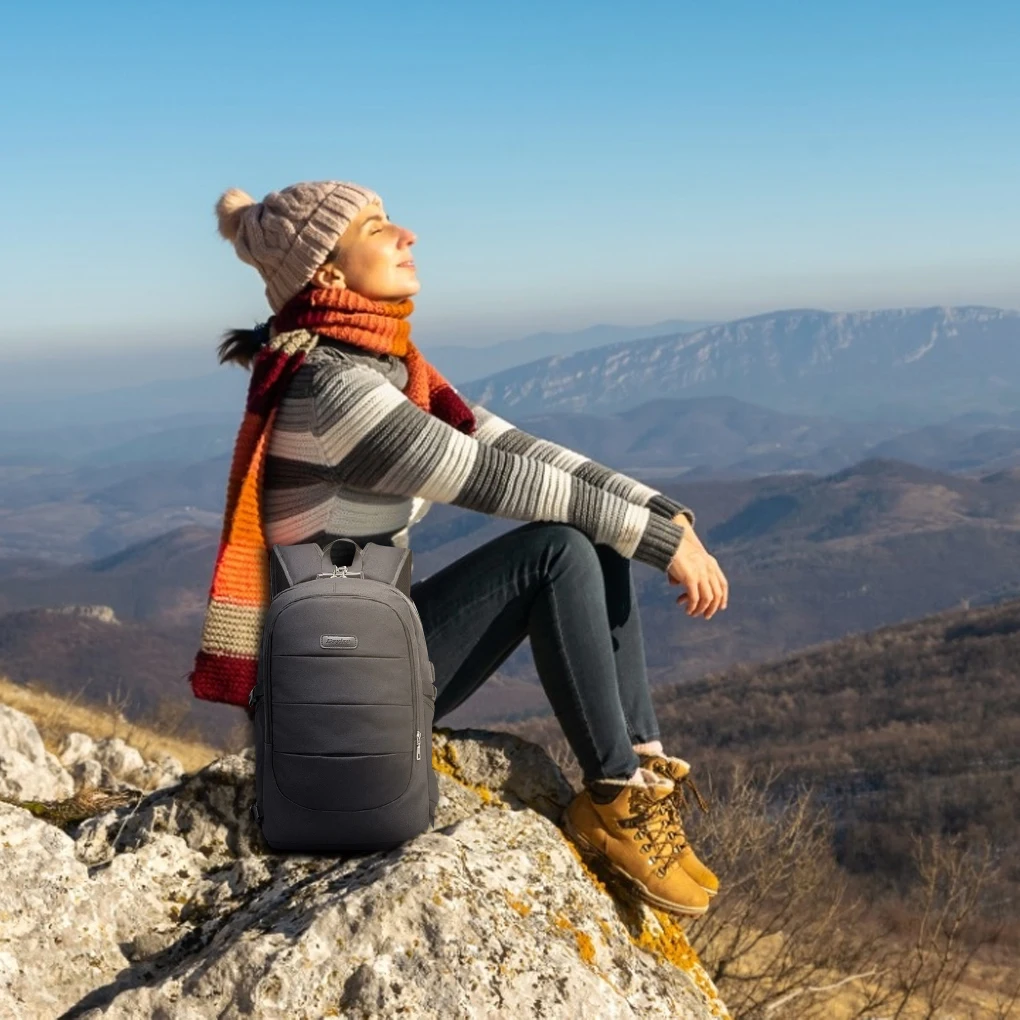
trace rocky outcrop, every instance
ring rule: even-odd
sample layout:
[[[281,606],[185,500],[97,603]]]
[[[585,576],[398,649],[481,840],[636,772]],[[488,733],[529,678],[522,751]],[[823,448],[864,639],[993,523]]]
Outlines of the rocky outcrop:
[[[28,715],[0,703],[0,797],[9,800],[58,800],[67,798],[83,788],[100,787],[106,790],[138,789],[147,791],[174,784],[183,772],[181,764],[171,756],[162,753],[146,762],[137,750],[118,737],[95,740],[84,733],[72,732],[65,737],[56,755],[46,749],[37,728]]]
[[[94,745],[84,735],[71,735],[60,754],[71,768],[92,760],[116,784],[105,807],[86,776],[78,784],[27,737],[26,717],[0,706],[1,734],[20,733],[14,750],[0,743],[0,765],[17,755],[20,790],[75,790],[61,802],[0,796],[0,919],[0,1016],[97,1018],[348,1017],[670,1017],[691,1020],[728,1015],[674,920],[611,893],[584,865],[555,822],[572,792],[557,766],[537,746],[502,732],[436,730],[432,753],[441,793],[434,828],[394,850],[350,857],[275,854],[265,845],[247,810],[254,791],[254,749],[219,758],[200,771],[166,780],[168,762],[141,764],[126,748]],[[162,769],[165,783],[147,794],[125,778],[151,776]],[[100,813],[83,818],[82,806],[92,803]],[[33,783],[29,759],[41,777]]]

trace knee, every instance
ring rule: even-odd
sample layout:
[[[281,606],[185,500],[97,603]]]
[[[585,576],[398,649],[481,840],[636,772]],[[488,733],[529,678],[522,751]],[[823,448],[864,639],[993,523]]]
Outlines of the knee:
[[[570,565],[579,565],[584,568],[593,569],[600,569],[598,552],[592,540],[583,532],[572,525],[556,522],[548,524],[549,547],[555,554],[553,563],[561,561]]]

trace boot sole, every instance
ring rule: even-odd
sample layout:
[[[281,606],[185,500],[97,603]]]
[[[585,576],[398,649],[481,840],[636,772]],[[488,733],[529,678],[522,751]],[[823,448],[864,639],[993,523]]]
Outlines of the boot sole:
[[[709,907],[687,907],[664,899],[651,892],[640,881],[620,867],[607,856],[596,848],[583,836],[574,829],[568,817],[564,818],[564,828],[567,834],[575,844],[582,856],[600,863],[609,869],[629,886],[640,899],[669,913],[687,916],[699,916],[705,913]]]

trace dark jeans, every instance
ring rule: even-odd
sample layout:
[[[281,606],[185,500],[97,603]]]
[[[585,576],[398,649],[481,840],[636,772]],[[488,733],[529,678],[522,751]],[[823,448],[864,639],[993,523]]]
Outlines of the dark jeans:
[[[594,543],[576,527],[556,522],[533,521],[500,536],[411,586],[411,596],[418,607],[436,677],[435,722],[466,700],[528,636],[542,685],[567,739],[579,761],[586,784],[598,778],[630,777],[640,762],[631,744],[656,740],[660,736],[648,686],[641,624],[631,572],[631,561],[608,546]]]

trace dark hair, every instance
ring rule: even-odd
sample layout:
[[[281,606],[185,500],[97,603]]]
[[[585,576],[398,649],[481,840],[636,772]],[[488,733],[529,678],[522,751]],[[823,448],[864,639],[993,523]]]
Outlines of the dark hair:
[[[272,318],[252,329],[232,329],[225,332],[217,350],[219,364],[232,362],[250,370],[251,364],[261,349],[270,338]],[[344,252],[338,241],[321,264],[325,265],[339,260]],[[308,291],[315,286],[310,282],[302,289]]]
[[[270,320],[251,329],[232,329],[225,332],[217,350],[219,364],[232,362],[250,370],[253,361],[270,336]]]

